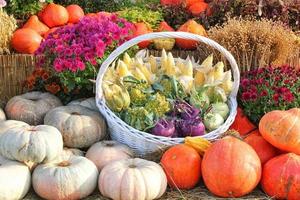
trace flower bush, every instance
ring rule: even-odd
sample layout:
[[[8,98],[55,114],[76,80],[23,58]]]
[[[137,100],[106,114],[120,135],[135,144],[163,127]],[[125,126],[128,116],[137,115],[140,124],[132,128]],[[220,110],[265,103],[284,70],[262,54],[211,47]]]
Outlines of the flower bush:
[[[67,88],[68,92],[66,100],[70,98],[74,91],[79,91],[80,94],[93,94],[93,84],[89,79],[95,79],[99,66],[116,47],[132,37],[132,24],[123,19],[113,15],[98,14],[96,17],[86,17],[77,24],[65,26],[50,34],[37,50],[36,55],[39,56],[38,67],[42,67],[45,66],[53,68],[53,76],[55,76],[59,79],[61,86]]]
[[[254,70],[244,73],[241,79],[241,82],[239,94],[239,102],[243,109],[245,113],[253,122],[258,123],[261,118],[264,114],[269,112],[273,110],[287,110],[296,107],[300,107],[300,70],[286,65],[278,68],[268,67]]]

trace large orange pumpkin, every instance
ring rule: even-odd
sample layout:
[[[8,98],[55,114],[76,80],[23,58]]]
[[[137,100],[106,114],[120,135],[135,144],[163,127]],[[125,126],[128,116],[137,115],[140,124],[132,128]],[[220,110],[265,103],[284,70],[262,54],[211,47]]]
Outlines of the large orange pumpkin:
[[[194,16],[198,16],[202,13],[206,11],[208,7],[208,4],[204,2],[197,2],[193,4],[188,7],[188,9],[193,15]]]
[[[284,154],[276,157],[272,159],[265,164],[263,168],[262,179],[261,184],[263,189],[268,195],[277,199],[300,200],[300,156],[292,153],[287,153],[289,154]]]
[[[24,25],[23,28],[28,28],[32,29],[36,31],[41,35],[44,35],[48,30],[49,32],[49,27],[45,25],[45,24],[40,21],[36,15],[32,15]]]
[[[81,20],[80,19],[84,17],[84,13],[83,9],[78,5],[74,4],[72,5],[70,5],[66,7],[67,10],[69,15],[69,19],[68,22],[71,23],[77,23]]]
[[[193,20],[189,20],[179,28],[178,31],[184,32],[188,32],[199,35],[203,36],[207,36],[207,35],[206,31],[203,26],[199,24],[195,21]],[[176,41],[177,46],[184,49],[194,49],[198,46],[197,45],[198,42],[193,40],[189,40],[177,38]]]
[[[239,132],[241,136],[242,135],[245,135],[256,129],[256,127],[247,117],[244,113],[242,109],[238,107],[237,112],[237,116],[236,114],[235,120],[231,126],[230,129],[233,129]]]
[[[260,180],[261,176],[261,165],[260,160],[258,156],[252,147],[246,143],[232,136],[227,136],[222,139],[217,141],[205,152],[204,157],[202,163],[202,174],[205,184],[210,191],[214,194],[218,196],[225,197],[240,197],[252,191],[256,187]]]
[[[152,29],[146,24],[142,22],[138,23],[134,23],[134,32],[133,37],[135,37],[145,34],[152,32]],[[137,45],[141,48],[146,48],[150,45],[151,41],[144,41],[142,42],[141,42]]]
[[[68,12],[66,8],[60,5],[52,3],[49,3],[44,9],[41,14],[40,13],[43,22],[47,25],[52,28],[53,27],[65,25],[68,21],[69,20],[69,16]]]
[[[161,164],[167,176],[168,182],[169,185],[174,188],[185,189],[190,189],[194,187],[199,181],[201,177],[201,158],[199,154],[193,148],[183,144],[181,144],[172,147],[165,152],[161,160]]]
[[[32,54],[38,49],[43,38],[35,31],[31,29],[27,28],[21,28],[14,32],[13,36],[12,37],[11,44],[12,46],[17,52],[27,54]]]
[[[280,110],[270,112],[264,115],[261,120],[259,124],[259,129],[263,137],[270,143],[274,146],[284,151],[291,152],[298,154],[300,154],[300,108],[294,108],[287,111],[278,111]]]
[[[243,140],[247,143],[255,150],[258,155],[260,159],[262,164],[266,163],[269,160],[274,157],[278,155],[279,153],[278,149],[277,149],[265,140],[260,134],[258,130],[256,130],[252,132]]]

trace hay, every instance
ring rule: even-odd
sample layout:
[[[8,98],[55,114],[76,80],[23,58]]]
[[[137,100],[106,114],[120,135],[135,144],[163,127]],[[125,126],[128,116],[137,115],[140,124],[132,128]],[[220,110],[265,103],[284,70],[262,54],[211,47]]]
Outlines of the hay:
[[[223,198],[218,198],[210,193],[205,187],[202,183],[201,185],[192,190],[186,191],[179,191],[168,189],[168,190],[165,195],[161,198],[158,200],[206,200],[225,199]],[[265,195],[261,190],[257,189],[255,189],[252,193],[242,198],[236,198],[233,200],[270,200],[271,198]],[[110,200],[100,195],[99,191],[98,190],[93,193],[93,194],[83,200]],[[40,198],[32,191],[30,191],[26,197],[25,196],[24,200],[42,200],[42,198]]]

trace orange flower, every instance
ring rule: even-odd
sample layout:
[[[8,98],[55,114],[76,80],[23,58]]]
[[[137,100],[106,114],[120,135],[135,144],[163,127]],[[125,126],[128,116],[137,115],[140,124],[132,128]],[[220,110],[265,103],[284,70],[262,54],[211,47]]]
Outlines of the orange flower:
[[[53,83],[45,85],[45,89],[49,92],[53,94],[57,94],[61,89],[60,86],[55,83]]]
[[[27,78],[28,85],[29,84],[35,85],[34,84],[36,80],[36,79],[33,75],[31,75],[28,77]]]
[[[45,81],[48,80],[49,76],[50,75],[46,72],[44,72],[41,77],[43,78],[41,79]]]
[[[67,93],[69,92],[67,87],[65,86],[63,86],[63,91],[65,94],[69,94]]]

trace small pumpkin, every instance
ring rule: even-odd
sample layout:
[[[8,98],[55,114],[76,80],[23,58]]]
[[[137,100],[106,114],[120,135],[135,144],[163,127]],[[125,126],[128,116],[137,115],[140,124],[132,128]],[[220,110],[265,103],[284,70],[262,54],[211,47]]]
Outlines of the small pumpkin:
[[[210,148],[205,152],[202,162],[202,174],[204,182],[208,189],[214,194],[218,196],[227,198],[240,197],[249,193],[257,186],[260,180],[261,176],[261,164],[260,160],[258,156],[252,147],[246,143],[232,136],[227,136],[217,141],[212,144]]]
[[[262,165],[266,163],[267,161],[276,156],[279,154],[278,149],[277,149],[265,140],[260,134],[258,130],[256,130],[252,132],[243,140],[247,143],[254,149],[259,157],[262,164]]]
[[[264,115],[260,121],[259,126],[259,130],[261,134],[269,143],[278,148],[284,151],[300,154],[300,108],[294,108],[287,111],[279,111],[281,110],[272,111]]]
[[[125,145],[119,143],[114,141],[104,141],[96,143],[90,147],[86,154],[86,157],[92,161],[97,167],[99,171],[101,171],[103,167],[110,163],[110,162],[124,159],[128,159],[133,157],[133,153],[131,149]]]
[[[168,6],[176,6],[180,5],[183,1],[181,0],[160,0],[161,5]]]
[[[134,32],[133,37],[136,37],[144,34],[151,33],[152,31],[152,29],[146,24],[142,22],[138,22],[140,23],[134,23]],[[138,43],[139,48],[146,48],[150,45],[151,41],[145,41]]]
[[[0,108],[0,121],[2,121],[6,120],[6,116],[2,108]]]
[[[68,20],[69,20],[69,16],[68,12],[66,8],[60,5],[52,3],[49,3],[44,9],[41,14],[42,21],[48,26],[51,28],[53,27],[60,26],[67,24]]]
[[[66,8],[68,12],[69,16],[69,18],[68,22],[71,23],[78,23],[84,16],[84,12],[82,8],[79,5],[73,4],[66,7]]]
[[[65,146],[72,148],[84,148],[89,147],[93,144],[103,139],[106,135],[106,124],[104,119],[99,112],[96,112],[82,106],[63,106],[55,108],[47,113],[44,119],[44,124],[51,125],[55,127],[60,131],[63,136]]]
[[[0,134],[4,133],[5,132],[10,129],[18,127],[25,127],[23,126],[27,127],[30,126],[26,123],[21,121],[11,120],[8,120],[4,121],[0,121]]]
[[[288,154],[283,154],[274,158],[270,160],[264,165],[261,183],[263,189],[268,195],[277,199],[281,199],[296,200],[300,199],[300,190],[299,192],[300,184],[300,156],[293,153],[286,153]]]
[[[200,2],[202,1],[194,3],[188,7],[188,9],[193,15],[194,16],[198,16],[202,13],[203,13],[207,10],[208,6],[209,5],[205,2]]]
[[[12,161],[0,156],[0,199],[3,200],[22,199],[26,195],[30,188],[31,184],[31,174],[29,168],[25,165],[16,161]]]
[[[233,129],[239,132],[241,136],[246,135],[252,131],[255,131],[253,130],[257,129],[255,125],[251,122],[240,107],[238,107],[237,112],[237,114],[233,123],[230,128],[231,129]]]
[[[207,36],[206,30],[205,30],[203,26],[197,23],[196,21],[192,20],[188,20],[187,22],[180,26],[178,30],[177,31],[183,32],[187,32],[195,34],[202,36]],[[176,38],[176,45],[181,48],[184,49],[195,49],[197,46],[198,41],[184,39],[178,38]]]
[[[29,28],[34,30],[41,35],[43,35],[49,31],[49,27],[47,26],[38,19],[38,16],[34,15],[33,16],[32,15],[24,25],[23,28]]]
[[[28,163],[38,163],[50,161],[57,157],[61,153],[63,149],[63,142],[61,134],[55,127],[45,125],[33,126],[26,125],[28,126],[23,126],[11,128],[6,130],[0,134],[0,154],[10,159]]]
[[[95,189],[97,185],[98,171],[95,165],[91,161],[84,157],[78,156],[72,156],[67,160],[56,163],[49,163],[38,165],[34,171],[32,177],[32,184],[35,192],[41,197],[45,199],[67,200],[75,200],[84,198],[90,195]]]
[[[11,44],[14,49],[19,53],[29,54],[33,54],[39,47],[41,43],[43,38],[40,36],[38,32],[29,28],[22,28],[15,31],[12,37]]]
[[[19,96],[16,96],[9,100],[5,108],[5,109],[8,119],[23,121],[31,125],[35,125],[42,124],[43,122],[44,117],[48,111],[54,108],[62,105],[61,101],[55,96],[49,93],[35,92],[30,92]]]
[[[201,158],[195,149],[184,144],[180,144],[172,147],[166,151],[163,155],[161,160],[161,164],[167,176],[168,182],[169,185],[174,188],[185,189],[190,189],[194,187],[199,181],[201,177]]]
[[[66,160],[68,160],[71,158],[69,157],[76,156],[84,156],[84,152],[78,149],[71,148],[67,148],[65,147],[61,153],[62,154],[60,154],[53,160],[50,162],[62,162]]]
[[[99,185],[99,189],[102,195],[109,198],[119,200],[149,200],[156,199],[160,197],[165,193],[167,186],[167,179],[165,174],[162,168],[157,163],[137,158],[133,159],[126,159],[118,161],[113,162],[105,166],[100,173],[98,185]]]
[[[55,32],[55,31],[59,29],[59,27],[56,27],[49,29],[44,35],[43,37],[46,39],[50,34]]]
[[[96,104],[96,101],[94,97],[89,98],[85,99],[85,98],[72,101],[69,103],[67,104],[70,105],[78,105],[91,109],[91,110],[99,112],[99,110]]]

